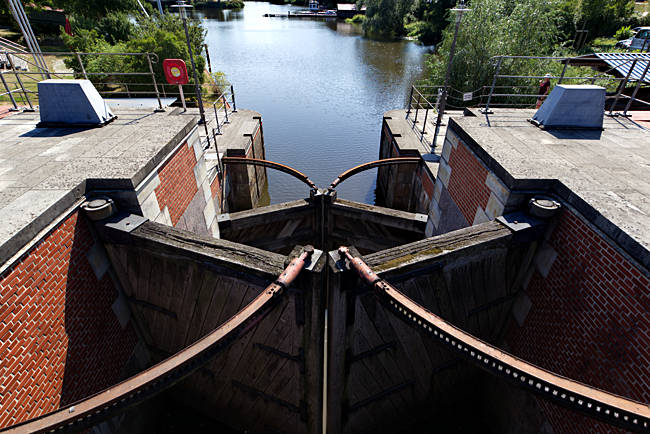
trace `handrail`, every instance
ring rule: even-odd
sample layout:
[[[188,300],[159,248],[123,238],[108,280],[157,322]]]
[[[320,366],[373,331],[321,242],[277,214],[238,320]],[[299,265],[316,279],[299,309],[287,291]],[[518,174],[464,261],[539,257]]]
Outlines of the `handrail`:
[[[4,432],[9,433],[42,432],[58,429],[79,430],[93,425],[126,407],[134,405],[145,400],[185,378],[205,364],[213,357],[236,339],[251,330],[271,309],[303,269],[306,261],[314,251],[313,247],[307,245],[298,257],[291,262],[272,284],[268,286],[251,302],[225,322],[204,337],[163,361],[122,382],[92,396],[45,415],[10,427]]]
[[[430,338],[465,358],[478,367],[503,378],[540,396],[570,409],[579,411],[588,416],[628,430],[643,431],[650,429],[650,407],[645,404],[613,394],[559,375],[534,365],[491,345],[456,327],[419,305],[380,277],[361,259],[352,255],[347,247],[339,247],[340,256],[347,258],[351,266],[365,283],[373,288],[379,301],[412,327],[423,332]]]
[[[356,166],[342,173],[332,182],[328,188],[328,190],[332,190],[345,180],[356,174],[372,168],[388,165],[403,164],[418,164],[422,161],[420,157],[396,157],[373,161]]]
[[[504,60],[509,59],[519,60],[518,59],[542,60],[559,61],[565,64],[560,76],[550,76],[549,79],[557,79],[561,83],[567,80],[581,81],[582,83],[590,81],[593,83],[597,80],[603,80],[609,82],[620,83],[618,92],[614,101],[609,108],[609,115],[614,115],[613,111],[619,99],[622,95],[623,86],[630,81],[636,81],[640,83],[645,80],[648,69],[645,69],[640,79],[631,79],[631,75],[635,64],[639,61],[646,62],[650,64],[650,60],[645,56],[633,56],[625,55],[629,58],[620,59],[621,63],[618,67],[632,63],[626,77],[618,77],[604,76],[602,72],[593,76],[565,76],[567,66],[573,61],[584,60],[584,56],[571,57],[563,56],[520,56],[500,55],[489,58],[495,65],[495,70],[490,88],[485,105],[481,112],[487,116],[490,112],[490,106],[505,105],[503,104],[492,104],[492,97],[499,97],[516,98],[523,97],[527,98],[540,97],[536,94],[494,93],[495,88],[507,88],[507,86],[496,86],[497,79],[501,78],[512,79],[540,79],[546,77],[539,75],[525,75],[499,74]],[[623,116],[627,116],[627,111],[633,101],[644,102],[636,99],[636,92],[639,86],[638,85],[623,111]],[[611,67],[603,73],[609,73],[617,69],[617,67]],[[514,85],[509,88],[515,88]],[[504,104],[507,106],[512,104]]]
[[[57,51],[55,52],[34,52],[29,54],[41,56],[64,56],[74,60],[80,69],[80,72],[70,72],[46,73],[59,77],[71,76],[75,77],[80,75],[87,79],[91,77],[122,77],[130,76],[134,77],[150,77],[151,81],[146,85],[154,87],[152,91],[148,91],[144,90],[136,92],[129,91],[128,86],[136,86],[143,83],[124,84],[119,84],[127,89],[124,93],[120,88],[113,90],[102,92],[105,94],[126,94],[131,97],[131,93],[150,94],[154,94],[158,102],[158,107],[155,111],[164,111],[162,104],[159,88],[153,68],[153,63],[157,63],[159,59],[157,53],[115,52],[117,53],[101,52],[94,53],[90,52],[73,52]],[[83,60],[83,56],[130,56],[135,57],[140,56],[147,60],[144,72],[133,72],[111,71],[90,72],[85,69]],[[27,79],[34,80],[33,76],[44,74],[41,72],[36,72],[20,71],[11,61],[14,56],[27,54],[22,52],[6,50],[0,50],[0,54],[6,56],[10,62],[11,69],[15,77],[16,84],[20,87],[20,91],[30,106],[30,110],[34,108],[28,98],[28,94],[38,95],[38,92],[27,88],[20,78],[21,76]]]
[[[317,186],[303,173],[289,166],[271,161],[253,158],[235,157],[223,157],[222,160],[223,164],[231,164],[250,165],[266,167],[286,173],[301,181],[307,185],[313,190],[317,190]]]

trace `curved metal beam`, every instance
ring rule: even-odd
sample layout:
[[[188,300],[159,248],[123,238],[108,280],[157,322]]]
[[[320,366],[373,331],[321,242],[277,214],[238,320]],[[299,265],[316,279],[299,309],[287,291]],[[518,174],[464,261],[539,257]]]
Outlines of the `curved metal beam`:
[[[309,186],[313,190],[317,190],[317,186],[303,173],[289,166],[274,162],[255,158],[233,157],[223,157],[221,161],[225,164],[229,164],[252,165],[265,167],[281,171],[290,175],[298,179]]]
[[[313,246],[306,246],[300,256],[293,260],[278,278],[245,307],[209,334],[165,360],[122,382],[92,396],[45,415],[10,427],[4,433],[25,433],[57,431],[77,431],[91,426],[131,406],[135,405],[148,399],[185,378],[204,365],[212,358],[236,339],[249,331],[264,318],[303,269],[307,258],[314,252]]]
[[[329,190],[333,190],[338,185],[348,178],[356,174],[372,168],[388,165],[405,164],[415,164],[421,161],[421,157],[399,157],[395,158],[391,158],[373,161],[356,166],[342,173],[332,182],[328,188]]]
[[[424,333],[429,337],[489,373],[503,378],[547,400],[615,426],[631,431],[646,432],[650,429],[650,407],[646,404],[634,401],[561,376],[536,366],[503,351],[463,331],[422,307],[382,279],[360,258],[352,256],[347,247],[341,247],[338,252],[348,259],[361,278],[373,288],[380,302],[412,327]]]

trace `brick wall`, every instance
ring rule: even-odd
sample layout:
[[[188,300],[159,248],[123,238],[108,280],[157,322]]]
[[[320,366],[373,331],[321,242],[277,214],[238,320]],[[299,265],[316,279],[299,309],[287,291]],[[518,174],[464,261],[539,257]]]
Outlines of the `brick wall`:
[[[466,143],[449,126],[447,130],[436,178],[433,198],[428,209],[430,224],[427,230],[427,236],[438,234],[468,226],[482,223],[494,219],[503,214],[511,195],[510,191],[502,181],[498,179],[470,149]]]
[[[197,162],[193,149],[190,146],[182,145],[174,156],[168,160],[158,171],[158,175],[160,179],[160,183],[155,190],[159,205],[162,210],[165,206],[169,209],[169,214],[173,227],[177,224],[189,204],[198,190],[194,176],[193,169]]]
[[[452,173],[447,188],[452,198],[459,208],[465,218],[469,223],[473,222],[477,211],[477,207],[485,209],[489,199],[490,191],[485,182],[487,175],[487,170],[469,150],[464,144],[451,151],[449,158],[449,163]]]
[[[0,429],[51,411],[101,390],[122,379],[123,369],[135,346],[136,336],[129,321],[123,329],[112,309],[118,294],[107,272],[98,279],[89,261],[95,245],[86,220],[76,211],[0,276],[0,376],[3,380],[0,386]]]
[[[506,338],[513,353],[535,364],[565,376],[608,391],[650,404],[650,279],[571,210],[565,210],[549,242],[546,257],[555,258],[551,263],[535,271],[526,291],[532,305],[521,327],[513,324]],[[607,431],[612,429],[538,399],[555,432]]]
[[[143,216],[154,221],[203,235],[210,235],[218,238],[219,234],[216,216],[220,211],[219,202],[214,200],[215,196],[212,190],[211,178],[208,174],[208,167],[214,168],[215,163],[214,154],[207,155],[211,160],[209,165],[206,159],[206,153],[202,147],[197,128],[194,128],[177,148],[173,150],[163,163],[142,182],[136,189],[137,200]]]

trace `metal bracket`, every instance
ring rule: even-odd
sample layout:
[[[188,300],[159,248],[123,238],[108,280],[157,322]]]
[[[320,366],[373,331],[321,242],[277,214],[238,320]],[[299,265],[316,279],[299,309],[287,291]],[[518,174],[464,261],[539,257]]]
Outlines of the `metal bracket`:
[[[497,221],[510,229],[513,233],[515,241],[522,242],[528,242],[536,240],[543,235],[544,226],[544,222],[523,212],[514,213],[497,217]]]
[[[145,217],[134,214],[117,214],[109,218],[101,221],[96,224],[99,233],[103,241],[113,243],[120,244],[129,243],[129,234],[149,220]]]

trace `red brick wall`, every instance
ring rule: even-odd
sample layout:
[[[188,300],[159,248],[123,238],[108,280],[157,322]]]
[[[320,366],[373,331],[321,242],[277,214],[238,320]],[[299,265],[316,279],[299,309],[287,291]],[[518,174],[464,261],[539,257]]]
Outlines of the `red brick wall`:
[[[211,193],[213,198],[216,202],[216,203],[220,208],[221,204],[221,190],[219,178],[218,174],[214,179],[210,185]]]
[[[558,255],[546,279],[536,271],[526,291],[532,302],[532,307],[522,327],[513,326],[507,340],[513,353],[535,364],[560,374],[614,393],[650,404],[650,281],[637,268],[570,210],[565,210],[550,242]],[[609,427],[539,400],[541,406],[556,432],[568,432],[607,431]]]
[[[51,411],[101,390],[121,380],[122,370],[136,344],[136,336],[130,325],[123,331],[111,308],[118,294],[108,274],[98,281],[86,257],[94,242],[86,221],[76,212],[67,219],[0,276],[0,401],[0,429]]]
[[[490,190],[486,183],[487,173],[487,169],[461,141],[456,148],[452,148],[449,158],[449,164],[451,168],[451,174],[447,188],[453,200],[458,207],[470,226],[473,222],[477,211],[477,207],[486,208],[490,195]]]
[[[161,210],[167,205],[172,223],[175,226],[178,222],[192,200],[198,190],[197,187],[193,169],[197,162],[193,149],[184,142],[179,148],[175,154],[157,171],[161,182],[155,190],[156,197]]]

